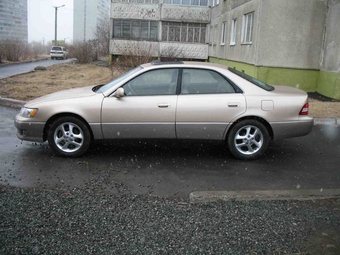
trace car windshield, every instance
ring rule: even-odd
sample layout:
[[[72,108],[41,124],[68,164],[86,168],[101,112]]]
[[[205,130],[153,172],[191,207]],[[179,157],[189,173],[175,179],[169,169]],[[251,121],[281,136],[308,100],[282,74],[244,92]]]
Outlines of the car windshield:
[[[52,50],[57,50],[61,51],[62,50],[61,47],[53,47]]]
[[[100,88],[100,89],[95,92],[99,93],[102,93],[110,89],[117,84],[123,80],[127,77],[143,69],[141,66],[139,66],[135,68],[113,80]]]
[[[272,86],[255,78],[237,70],[229,67],[228,70],[237,75],[243,78],[259,87],[265,90],[269,91],[273,91],[275,88]]]

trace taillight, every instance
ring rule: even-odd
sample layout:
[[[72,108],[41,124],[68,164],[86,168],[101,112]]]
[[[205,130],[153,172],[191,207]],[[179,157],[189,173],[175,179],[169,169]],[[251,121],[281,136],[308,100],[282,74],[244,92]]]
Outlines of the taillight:
[[[300,115],[308,115],[309,104],[307,102],[302,108],[299,114]]]

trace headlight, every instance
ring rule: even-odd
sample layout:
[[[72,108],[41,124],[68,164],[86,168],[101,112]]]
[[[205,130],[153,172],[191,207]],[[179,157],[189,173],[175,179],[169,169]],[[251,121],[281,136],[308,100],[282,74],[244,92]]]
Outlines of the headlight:
[[[20,116],[28,118],[30,118],[34,117],[38,110],[37,108],[21,108],[20,112]]]

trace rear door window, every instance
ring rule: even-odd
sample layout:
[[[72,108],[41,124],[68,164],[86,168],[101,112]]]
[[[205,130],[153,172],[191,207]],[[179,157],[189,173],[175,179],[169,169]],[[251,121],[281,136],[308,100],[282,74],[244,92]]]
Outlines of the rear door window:
[[[216,72],[211,70],[199,69],[183,69],[182,75],[181,88],[181,94],[208,94],[231,93],[235,93],[235,90],[231,84],[220,74]]]

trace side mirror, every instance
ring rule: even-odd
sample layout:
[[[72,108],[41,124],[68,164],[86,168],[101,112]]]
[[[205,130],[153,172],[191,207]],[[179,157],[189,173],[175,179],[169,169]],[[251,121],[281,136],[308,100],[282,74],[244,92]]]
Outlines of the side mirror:
[[[125,88],[118,88],[113,95],[117,98],[120,98],[125,96],[124,89]]]

